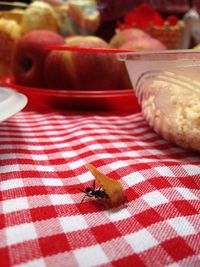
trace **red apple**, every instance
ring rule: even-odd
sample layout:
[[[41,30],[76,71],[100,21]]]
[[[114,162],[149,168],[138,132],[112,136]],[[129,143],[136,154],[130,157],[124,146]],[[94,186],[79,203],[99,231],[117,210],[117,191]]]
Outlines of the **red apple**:
[[[65,89],[76,90],[104,90],[115,89],[119,87],[120,69],[120,63],[117,59],[116,55],[109,53],[80,52],[74,51],[73,52],[67,51],[51,51],[46,60],[45,65],[45,71],[46,81],[49,88]],[[87,36],[85,37],[79,37],[81,38],[73,37],[66,39],[66,44],[81,47],[94,48],[109,48],[108,43],[98,37],[92,36]]]
[[[125,42],[134,40],[141,37],[150,37],[150,35],[143,31],[143,30],[135,28],[130,28],[132,29],[118,30],[117,31],[113,37],[111,39],[109,43],[111,47],[116,48],[118,48],[124,44]]]
[[[27,33],[20,38],[16,44],[13,52],[11,68],[17,83],[21,85],[36,87],[46,87],[45,81],[44,74],[44,63],[49,52],[49,51],[44,48],[45,45],[62,44],[64,43],[64,38],[58,34],[50,31],[42,30],[36,30]]]
[[[150,37],[141,37],[134,40],[132,40],[125,42],[121,47],[120,45],[120,49],[126,49],[130,50],[130,49],[135,51],[150,50],[165,50],[168,48],[165,45],[158,40],[154,38]]]
[[[65,40],[65,44],[74,46],[83,47],[94,48],[92,47],[101,48],[109,48],[109,44],[106,41],[99,37],[95,36],[87,36],[78,35],[74,36],[71,36],[66,38]]]
[[[120,48],[121,49],[126,49],[136,51],[155,50],[163,50],[167,49],[165,45],[158,40],[149,36],[142,36],[140,37],[139,37],[134,40],[130,40],[124,43]],[[129,77],[128,73],[124,64],[124,62],[122,62],[122,67],[121,74],[122,78],[121,79],[121,83],[120,87],[123,88],[132,88],[131,82]]]

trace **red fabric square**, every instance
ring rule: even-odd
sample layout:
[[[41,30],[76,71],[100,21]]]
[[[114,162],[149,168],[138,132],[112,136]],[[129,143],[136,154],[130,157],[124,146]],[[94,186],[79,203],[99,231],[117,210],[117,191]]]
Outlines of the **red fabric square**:
[[[139,194],[136,193],[133,189],[134,188],[128,187],[130,188],[126,189],[125,193],[128,199],[128,201],[132,201],[138,198],[139,198]]]
[[[98,200],[93,198],[89,198],[88,201],[84,201],[81,203],[76,204],[76,206],[81,214],[91,213],[100,211],[105,210],[105,208],[102,204],[101,200]],[[80,203],[82,199],[81,197],[80,201]]]
[[[46,195],[48,194],[47,190],[45,186],[27,186],[29,187],[25,187],[26,196],[29,197],[27,196],[42,195]]]
[[[35,178],[33,177],[37,178],[41,177],[41,173],[38,171],[34,169],[33,171],[31,170],[26,171],[26,170],[21,171],[21,173],[23,178],[28,178],[30,177]],[[33,151],[25,150],[24,152],[25,154],[29,153],[28,154],[32,152]],[[23,150],[20,150],[19,148],[18,153],[23,153]]]
[[[70,246],[68,242],[65,234],[57,234],[57,235],[46,237],[38,239],[41,250],[44,257],[47,256],[60,253],[66,251],[70,250]]]
[[[146,170],[150,168],[150,165],[149,164],[140,162],[141,163],[138,163],[134,164],[134,168],[139,171],[142,170],[144,170],[142,171]],[[143,150],[144,148],[145,147],[141,147],[139,148]]]
[[[4,228],[5,226],[4,214],[0,214],[0,229]]]
[[[30,211],[33,222],[37,221],[44,220],[57,217],[57,214],[55,210],[54,206],[47,206],[45,207],[39,207],[31,209]]]
[[[179,179],[181,183],[182,184],[187,188],[193,189],[197,189],[197,190],[199,189],[199,185],[198,181],[200,181],[192,177],[186,177],[182,178],[182,177]]]
[[[110,240],[114,238],[120,237],[121,235],[120,233],[114,225],[115,224],[110,223],[109,224],[105,224],[100,226],[98,226],[91,228],[91,231],[94,235],[96,239],[99,243],[106,242],[104,241]]]
[[[9,253],[8,248],[0,248],[0,266],[3,267],[7,267],[11,266],[9,258]]]
[[[157,177],[150,179],[147,181],[152,184],[150,185],[153,185],[156,189],[160,189],[172,187],[172,185],[166,180],[168,179]]]
[[[194,254],[193,250],[189,247],[184,239],[180,237],[176,237],[178,238],[171,239],[166,241],[162,243],[162,246],[172,258],[176,261],[178,261]]]
[[[134,216],[135,220],[141,224],[142,226],[146,227],[152,224],[162,221],[163,219],[155,210],[151,208],[151,209],[146,210]]]
[[[25,192],[24,188],[13,188],[15,189],[11,189],[2,191],[2,196],[3,200],[12,199],[20,197],[22,197],[26,196],[25,193]]]
[[[127,257],[125,257],[116,261],[112,262],[112,266],[117,267],[123,267],[121,266],[131,267],[135,266],[140,267],[144,267],[146,266],[143,261],[142,261],[138,255],[135,254]]]
[[[190,204],[189,201],[185,200],[181,200],[179,201],[174,201],[173,204],[175,206],[182,216],[185,216],[198,214],[198,211],[193,207],[194,206]]]

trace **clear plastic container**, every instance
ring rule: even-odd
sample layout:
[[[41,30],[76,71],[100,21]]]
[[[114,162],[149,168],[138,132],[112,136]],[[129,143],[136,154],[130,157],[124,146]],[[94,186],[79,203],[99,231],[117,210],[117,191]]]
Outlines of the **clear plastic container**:
[[[138,52],[122,53],[118,54],[119,59],[125,61],[126,66],[133,86],[144,116],[151,127],[164,138],[182,147],[194,150],[200,152],[200,51],[190,50],[168,50],[164,51]]]

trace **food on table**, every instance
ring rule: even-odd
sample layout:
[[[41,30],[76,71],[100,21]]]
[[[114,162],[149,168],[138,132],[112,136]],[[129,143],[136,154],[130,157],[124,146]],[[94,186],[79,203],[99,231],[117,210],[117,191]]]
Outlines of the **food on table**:
[[[120,48],[121,49],[125,49],[130,50],[130,49],[134,51],[153,50],[165,50],[168,48],[165,45],[158,40],[154,38],[150,37],[143,36],[145,37],[138,37],[137,39],[128,41],[123,44]]]
[[[185,27],[184,21],[179,19],[175,15],[170,15],[167,17],[163,16],[148,3],[142,3],[136,8],[128,13],[125,17],[123,22],[118,25],[118,29],[122,30],[125,29],[139,28],[150,34],[152,37],[157,39],[163,43],[168,49],[180,49],[182,45],[183,33],[184,35]]]
[[[77,30],[74,24],[73,24],[71,19],[68,13],[69,12],[69,8],[67,4],[63,4],[65,5],[60,5],[54,6],[54,9],[59,19],[61,27],[60,30],[60,34],[64,36],[72,36],[77,34]]]
[[[40,1],[33,1],[28,7],[24,12],[24,13],[21,24],[22,33],[25,33],[34,30],[38,30],[40,29],[52,31],[59,33],[60,33],[60,27],[61,29],[60,21],[54,9],[50,4]]]
[[[118,89],[121,71],[121,64],[118,60],[115,54],[109,53],[94,53],[90,52],[68,51],[55,51],[50,52],[47,58],[45,65],[45,72],[47,84],[49,88],[65,89],[74,90],[101,90]],[[78,37],[71,37],[64,42],[69,46],[69,45],[73,46],[91,48],[107,48],[109,47],[107,43],[99,37],[91,36],[82,36]]]
[[[143,98],[141,103],[143,112],[151,127],[158,133],[168,140],[181,146],[187,148],[200,151],[200,93],[199,95],[200,82],[194,81],[187,77],[177,75],[167,72],[155,78],[155,79],[149,87],[145,87]],[[166,77],[168,77],[168,81],[166,81]]]
[[[21,29],[18,23],[14,20],[10,20],[2,18],[0,20],[0,67],[0,76],[11,74],[10,73],[11,55],[15,44],[18,39],[20,38],[21,34]]]
[[[157,39],[152,37],[141,29],[133,28],[130,29],[118,30],[117,29],[116,33],[110,41],[110,45],[113,47],[121,49],[134,50],[164,50],[168,48],[161,42]]]
[[[141,29],[133,28],[129,29],[125,29],[121,30],[118,29],[115,34],[111,39],[109,43],[111,47],[126,50],[131,50],[135,51],[140,50],[163,50],[167,49],[165,45],[158,40],[152,37]],[[129,76],[126,69],[124,62],[121,62],[121,71],[120,88],[132,88],[132,87]]]
[[[49,52],[49,51],[44,48],[45,45],[50,44],[64,44],[64,38],[60,35],[56,33],[51,31],[41,30],[35,30],[25,34],[19,39],[14,48],[12,59],[11,69],[16,81],[20,85],[36,87],[44,87],[46,86],[44,74],[44,66],[45,60]]]
[[[61,23],[61,34],[64,36],[69,36],[78,34],[90,35],[94,33],[97,29],[100,24],[100,13],[97,5],[95,0],[80,0],[76,1],[72,0],[65,1],[55,0],[45,0],[45,2],[51,4],[56,12]]]
[[[111,47],[115,48],[119,48],[125,43],[131,41],[133,41],[138,38],[143,37],[150,37],[150,35],[143,31],[143,30],[135,28],[132,28],[130,29],[119,30],[119,28],[111,39],[109,43]]]
[[[51,31],[37,30],[24,34],[17,43],[13,52],[13,58],[11,66],[12,72],[13,75],[17,84],[26,86],[56,89],[75,90],[110,90],[131,88],[131,84],[123,63],[117,59],[116,54],[108,53],[96,53],[88,52],[55,50],[51,51],[47,50],[44,46],[54,44],[72,46],[91,48],[109,48],[109,44],[102,39],[96,36],[73,36],[65,38],[58,34]]]
[[[101,38],[100,38],[96,36],[87,36],[78,35],[74,36],[68,37],[65,39],[65,44],[68,45],[80,47],[97,48],[109,48],[109,46],[107,42]]]
[[[91,164],[86,164],[86,168],[91,172],[99,184],[100,186],[105,192],[108,197],[108,201],[109,200],[111,201],[105,203],[109,205],[115,207],[122,205],[123,203],[127,201],[127,198],[124,191],[122,186],[119,181],[118,181],[103,174],[99,171]],[[107,199],[105,196],[105,200],[107,200]]]
[[[142,3],[133,10],[132,10],[124,17],[124,21],[120,24],[119,23],[119,27],[120,29],[135,28],[139,28],[145,30],[146,30],[150,27],[155,26],[161,27],[164,25],[165,21],[164,19],[159,12],[158,12],[148,3]]]
[[[96,4],[96,0],[85,1],[87,0],[80,0],[78,1],[68,1],[68,14],[71,20],[71,24],[74,26],[76,34],[86,34],[88,35],[94,33],[97,29],[100,24],[100,14]]]
[[[185,147],[193,147],[191,148],[200,150],[200,97],[199,93],[194,94],[189,91],[185,91],[181,90],[182,88],[178,87],[180,88],[175,88],[171,93],[171,102],[176,111],[175,124],[177,126],[175,139],[176,137],[176,141],[179,145],[179,143]],[[200,87],[200,82],[198,86],[199,87]],[[198,88],[197,88],[198,91],[200,89]]]
[[[17,8],[12,10],[6,11],[0,11],[0,18],[2,18],[10,20],[14,20],[18,23],[21,24],[22,19],[24,14],[24,9],[21,9]]]
[[[42,0],[45,2],[50,4],[54,6],[61,5],[63,4],[63,0]]]
[[[198,50],[200,49],[200,44],[198,44],[194,46],[193,49]]]

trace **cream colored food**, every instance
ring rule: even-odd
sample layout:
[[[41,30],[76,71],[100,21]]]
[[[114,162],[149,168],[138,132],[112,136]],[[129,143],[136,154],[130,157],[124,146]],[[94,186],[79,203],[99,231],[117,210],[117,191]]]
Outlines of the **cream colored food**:
[[[60,26],[60,21],[56,12],[52,6],[47,3],[39,1],[33,1],[35,2],[31,3],[25,11],[22,20],[21,24],[22,32],[25,33],[30,31],[33,30],[43,29],[53,31],[59,33],[60,33],[60,29],[61,25]]]
[[[200,151],[200,83],[181,76],[176,77],[178,82],[175,82],[175,77],[170,78],[167,73],[167,80],[164,73],[163,75],[157,77],[148,88],[145,88],[145,92],[141,103],[144,114],[151,127],[165,138],[181,146]]]

